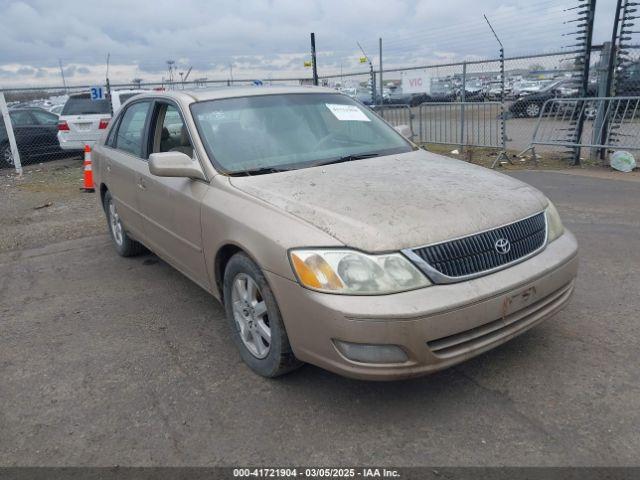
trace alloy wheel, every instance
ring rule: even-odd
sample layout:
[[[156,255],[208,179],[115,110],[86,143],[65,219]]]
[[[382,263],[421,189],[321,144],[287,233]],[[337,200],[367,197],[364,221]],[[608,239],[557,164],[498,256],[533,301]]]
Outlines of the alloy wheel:
[[[526,110],[527,116],[532,117],[536,117],[539,115],[540,111],[540,106],[536,104],[532,103],[527,106]]]
[[[271,329],[269,323],[267,307],[264,299],[256,282],[248,274],[240,273],[234,278],[232,289],[232,307],[234,319],[239,329],[239,335],[244,345],[254,357],[261,359],[269,354],[271,343]]]
[[[111,201],[109,204],[109,220],[114,241],[115,241],[118,246],[122,246],[123,242],[123,227],[116,209],[114,204]]]

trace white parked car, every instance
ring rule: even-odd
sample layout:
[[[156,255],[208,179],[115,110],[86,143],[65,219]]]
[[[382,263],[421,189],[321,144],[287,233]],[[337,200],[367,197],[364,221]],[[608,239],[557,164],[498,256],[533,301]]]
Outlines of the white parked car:
[[[111,118],[111,108],[109,100],[91,100],[90,95],[86,93],[71,95],[65,104],[59,117],[58,132],[57,136],[60,146],[63,150],[80,150],[84,149],[85,145],[93,145],[103,132],[107,127]]]
[[[64,107],[64,105],[53,105],[47,110],[50,112],[59,116],[61,113]]]
[[[114,114],[117,112],[126,101],[135,96],[146,92],[146,90],[136,89],[129,89],[125,90],[111,90],[112,110]]]

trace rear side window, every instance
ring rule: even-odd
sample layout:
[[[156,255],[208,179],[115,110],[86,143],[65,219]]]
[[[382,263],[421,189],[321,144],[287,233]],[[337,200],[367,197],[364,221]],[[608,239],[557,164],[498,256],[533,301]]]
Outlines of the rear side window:
[[[32,113],[36,119],[39,124],[44,125],[58,125],[58,117],[55,115],[45,111],[33,110]]]
[[[144,131],[149,110],[150,102],[139,102],[129,106],[122,116],[118,128],[116,138],[115,147],[138,157],[142,157]]]
[[[20,126],[33,125],[34,123],[28,111],[13,111],[15,112],[10,112],[10,116],[13,126]]]
[[[91,100],[88,94],[84,95],[75,95],[70,97],[67,101],[60,115],[79,115],[102,114],[110,114],[110,107],[108,99],[102,100]]]

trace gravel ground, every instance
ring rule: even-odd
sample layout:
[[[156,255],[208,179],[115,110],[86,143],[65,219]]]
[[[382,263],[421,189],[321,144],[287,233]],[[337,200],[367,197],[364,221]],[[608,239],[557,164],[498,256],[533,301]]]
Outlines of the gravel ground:
[[[390,465],[394,466],[447,465],[639,465],[640,432],[640,299],[637,287],[640,283],[640,188],[632,176],[613,175],[614,179],[549,172],[522,171],[510,173],[542,189],[555,203],[581,244],[581,267],[575,295],[569,306],[552,319],[495,350],[446,371],[428,377],[388,384],[353,381],[308,365],[278,380],[265,380],[251,373],[241,362],[230,340],[222,308],[205,292],[151,254],[129,260],[117,257],[105,233],[104,220],[91,195],[79,193],[79,165],[56,164],[26,174],[23,180],[3,178],[2,246],[10,251],[0,254],[0,406],[0,465],[335,465]],[[36,211],[32,209],[49,201],[52,205]]]
[[[100,234],[106,232],[104,216],[97,205],[94,194],[81,191],[83,175],[81,159],[55,161],[25,168],[22,179],[10,170],[0,170],[0,197],[2,206],[0,210],[0,252],[42,246],[55,242]]]

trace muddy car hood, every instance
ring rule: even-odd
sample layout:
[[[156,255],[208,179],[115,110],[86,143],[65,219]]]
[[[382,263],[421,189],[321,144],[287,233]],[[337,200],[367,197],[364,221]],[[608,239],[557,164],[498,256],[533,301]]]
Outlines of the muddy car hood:
[[[348,246],[371,252],[387,251],[419,246],[470,234],[518,220],[541,211],[547,206],[547,200],[539,191],[520,181],[484,168],[417,149],[413,152],[331,165],[249,177],[229,177],[232,185],[247,193],[310,223]]]

